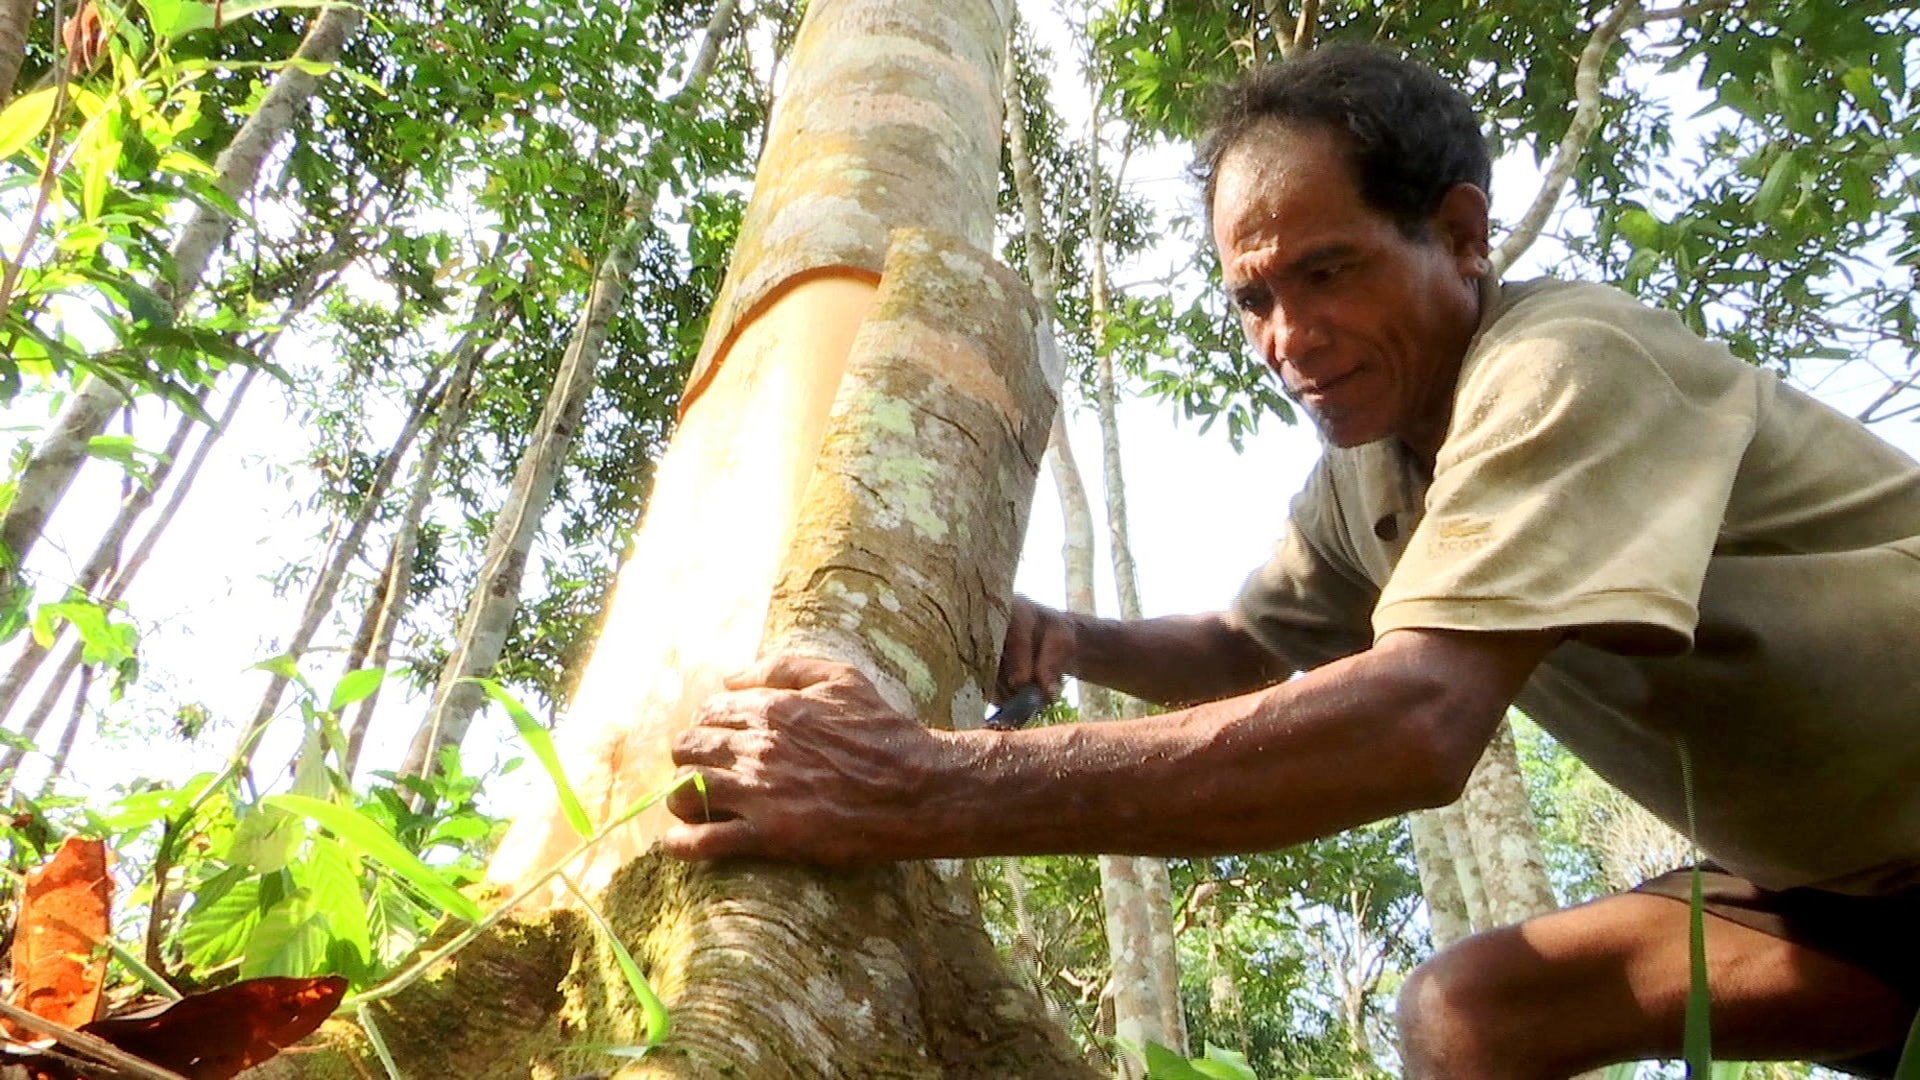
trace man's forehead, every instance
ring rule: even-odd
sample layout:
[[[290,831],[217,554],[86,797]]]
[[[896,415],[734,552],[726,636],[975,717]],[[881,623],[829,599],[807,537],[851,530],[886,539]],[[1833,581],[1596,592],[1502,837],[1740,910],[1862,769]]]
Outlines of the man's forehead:
[[[1221,156],[1215,201],[1225,196],[1228,185],[1243,189],[1261,189],[1299,179],[1305,174],[1321,174],[1330,169],[1347,170],[1344,137],[1330,128],[1318,125],[1304,127],[1271,121],[1252,129]]]

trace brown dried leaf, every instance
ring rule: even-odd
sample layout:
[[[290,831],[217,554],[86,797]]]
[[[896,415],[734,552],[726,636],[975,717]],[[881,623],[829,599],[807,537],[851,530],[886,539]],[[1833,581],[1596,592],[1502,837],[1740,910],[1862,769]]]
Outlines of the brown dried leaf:
[[[48,863],[28,873],[13,949],[13,1004],[42,1018],[69,1027],[80,1027],[96,1018],[106,972],[111,888],[104,841],[68,838]],[[4,1030],[17,1039],[31,1036],[8,1022]]]
[[[192,1080],[226,1080],[267,1059],[313,1032],[333,1013],[347,990],[347,980],[337,975],[311,978],[269,977],[246,980],[221,989],[193,995],[141,1015],[111,1018],[87,1024],[80,1029],[128,1052]]]

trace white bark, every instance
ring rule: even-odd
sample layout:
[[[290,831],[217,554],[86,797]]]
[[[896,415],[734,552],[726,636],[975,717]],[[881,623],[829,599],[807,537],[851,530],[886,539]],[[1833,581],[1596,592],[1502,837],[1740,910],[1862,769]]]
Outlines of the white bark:
[[[95,377],[82,383],[21,473],[14,501],[0,520],[0,547],[11,553],[15,568],[22,566],[86,458],[90,440],[104,432],[114,412],[128,401],[119,389]],[[245,122],[216,161],[216,186],[236,201],[256,185],[262,163],[288,131],[298,111],[311,96],[319,78],[291,65],[280,70],[259,109]],[[212,253],[225,241],[232,219],[222,211],[200,203],[176,239],[170,251],[176,272],[172,281],[157,283],[157,289],[180,312],[202,283]],[[294,57],[301,60],[328,63],[336,60],[345,41],[361,25],[361,10],[353,6],[326,9],[313,23]],[[0,589],[6,585],[4,569],[0,569]]]
[[[248,118],[216,160],[216,186],[236,202],[255,187],[263,165],[313,95],[321,77],[290,64],[280,69],[257,110]],[[160,290],[180,310],[200,287],[214,252],[226,241],[233,219],[223,211],[200,203],[173,245],[174,280]],[[309,63],[331,64],[337,61],[347,41],[357,32],[363,20],[362,8],[344,5],[325,9],[310,25],[293,59]]]
[[[1486,891],[1489,914],[1495,925],[1508,925],[1557,908],[1527,797],[1510,723],[1502,722],[1468,783],[1461,801],[1468,834]]]
[[[1416,864],[1427,909],[1431,940],[1436,949],[1444,949],[1472,933],[1472,922],[1462,889],[1459,871],[1447,841],[1445,824],[1435,811],[1422,811],[1410,815],[1409,822]]]
[[[125,539],[138,519],[151,504],[157,491],[165,481],[197,421],[191,416],[183,414],[143,485],[137,485],[122,500],[121,508],[70,585],[68,593],[93,597],[97,587],[119,560]],[[50,649],[30,637],[0,684],[0,718],[7,716],[24,688]]]
[[[628,223],[601,261],[588,300],[546,401],[529,446],[519,462],[510,490],[490,532],[481,574],[472,593],[447,662],[442,667],[431,710],[415,734],[399,770],[400,775],[428,776],[436,767],[443,747],[460,745],[486,698],[471,679],[489,674],[501,655],[518,608],[526,566],[555,486],[567,460],[592,391],[609,325],[626,300],[626,290],[657,199],[657,190],[631,195],[626,206]],[[700,90],[717,59],[720,45],[731,31],[737,0],[720,0],[711,17],[695,62],[675,101],[683,101]]]
[[[17,732],[20,739],[29,742],[35,738],[57,704],[61,689],[79,667],[82,658],[83,642],[73,640],[55,670],[50,682],[33,709],[24,718]],[[18,746],[10,746],[0,758],[0,796],[9,790],[26,750]]]
[[[1429,811],[1440,824],[1457,877],[1463,903],[1468,913],[1471,927],[1475,932],[1497,925],[1490,912],[1488,899],[1479,864],[1474,852],[1461,802]]]
[[[1575,72],[1576,110],[1548,168],[1536,198],[1492,256],[1493,272],[1498,276],[1511,267],[1537,239],[1561,197],[1600,121],[1600,74],[1608,52],[1640,12],[1641,0],[1623,0],[1598,26],[1581,53]]]
[[[1109,875],[1110,860],[1102,859],[1103,883],[1112,879],[1116,895],[1108,906],[1108,938],[1114,954],[1117,1021],[1124,1038],[1129,1027],[1140,1027],[1144,1037],[1184,1055],[1187,1051],[1187,1032],[1179,994],[1179,973],[1172,914],[1172,891],[1165,859],[1129,857],[1129,870]],[[1100,111],[1096,107],[1091,135],[1090,186],[1091,325],[1098,368],[1097,400],[1102,442],[1109,546],[1121,618],[1130,621],[1143,618],[1130,542],[1116,408],[1117,395],[1111,353],[1105,346],[1105,324],[1110,310],[1105,247],[1107,217],[1113,205],[1101,188]],[[1144,703],[1116,694],[1121,717],[1146,716]]]

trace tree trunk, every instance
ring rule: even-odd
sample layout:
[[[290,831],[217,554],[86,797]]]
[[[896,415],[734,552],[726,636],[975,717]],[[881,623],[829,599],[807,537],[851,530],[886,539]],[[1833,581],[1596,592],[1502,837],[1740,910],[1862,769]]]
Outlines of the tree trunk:
[[[35,0],[0,0],[0,109],[9,103],[24,57],[26,35],[35,13]]]
[[[121,508],[68,589],[68,594],[96,598],[96,588],[119,561],[125,539],[138,519],[151,504],[157,491],[166,479],[197,422],[192,416],[183,414],[144,484],[137,486],[123,498]],[[51,648],[30,637],[0,683],[0,719],[8,716],[25,687]]]
[[[439,372],[433,372],[417,394],[409,414],[363,496],[361,506],[337,540],[311,587],[299,622],[281,653],[297,661],[307,650],[323,624],[351,562],[362,550],[366,535],[404,457],[442,394],[445,384],[437,381]],[[258,746],[258,737],[279,707],[280,699],[291,679],[283,673],[273,672],[251,723],[240,734],[234,753],[243,771],[249,767],[254,747]]]
[[[473,374],[481,356],[494,341],[500,309],[495,286],[489,285],[476,297],[472,322],[451,351],[453,370],[434,417],[434,429],[422,451],[379,586],[369,600],[361,631],[343,666],[343,673],[360,668],[364,664],[383,669],[390,658],[393,638],[407,607],[420,526],[444,452],[465,425],[471,394]],[[358,704],[342,768],[350,778],[356,764],[381,691],[379,686]]]
[[[83,653],[83,643],[76,639],[70,643],[48,684],[32,711],[24,718],[16,734],[22,743],[29,743],[35,738],[57,704],[61,690],[80,665]],[[26,751],[21,745],[10,745],[0,757],[0,796],[10,790],[20,764],[24,758]]]
[[[669,777],[668,743],[719,679],[764,646],[850,660],[866,671],[893,705],[942,725],[982,715],[1033,477],[1056,400],[1033,362],[1033,323],[1020,284],[989,261],[998,122],[997,56],[1008,11],[988,1],[815,0],[795,44],[796,63],[689,396],[564,737],[576,789],[603,822]],[[616,968],[554,893],[538,902],[562,910],[512,923],[376,1013],[387,1043],[407,1075],[494,1077],[612,1072],[621,1077],[793,1076],[1091,1077],[1034,996],[1011,980],[981,928],[963,866],[906,863],[841,873],[767,864],[677,865],[646,855],[664,822],[655,809],[570,864],[576,880],[648,968],[677,1025],[672,1040],[641,1062],[610,1061],[580,1047],[634,1044],[639,1034]],[[528,882],[577,846],[565,816],[550,807],[518,818],[489,870],[495,882]],[[325,1053],[282,1056],[283,1075],[318,1076],[343,1064]]]
[[[127,402],[122,392],[98,378],[86,380],[72,396],[54,426],[21,471],[13,502],[0,519],[0,547],[12,553],[13,567],[21,567],[86,458],[90,440],[104,432],[114,412]],[[237,201],[256,184],[262,163],[288,130],[320,78],[292,65],[280,69],[259,108],[248,118],[216,161],[216,186]],[[213,251],[225,240],[232,218],[205,203],[196,203],[194,212],[177,237],[170,252],[175,270],[173,281],[158,283],[158,290],[179,312],[200,286]],[[363,12],[355,6],[327,7],[314,21],[294,58],[325,64],[336,60],[346,40],[359,28]],[[6,580],[0,575],[0,592],[5,592]]]
[[[45,798],[52,794],[59,774],[64,771],[85,720],[86,708],[94,671],[91,667],[82,666],[80,672],[69,715],[56,748],[50,759],[48,774],[42,787],[41,798]]]
[[[1459,869],[1448,843],[1445,822],[1440,810],[1415,812],[1409,820],[1416,865],[1428,911],[1431,941],[1436,949],[1443,949],[1472,934],[1473,924],[1464,895]]]
[[[1491,925],[1509,925],[1557,908],[1527,797],[1510,724],[1503,720],[1467,785],[1461,801],[1468,836],[1485,890]]]
[[[517,611],[527,563],[553,491],[570,452],[592,390],[609,325],[625,301],[627,285],[651,222],[658,189],[635,193],[626,203],[627,226],[610,246],[599,267],[588,300],[544,406],[529,447],[518,463],[511,488],[490,532],[482,568],[450,654],[440,673],[432,708],[416,732],[398,773],[425,777],[437,768],[441,748],[460,745],[485,699],[481,690],[469,680],[488,675],[500,658]],[[678,104],[698,94],[717,59],[720,45],[731,31],[737,0],[719,0],[684,86],[673,98]]]
[[[1103,882],[1111,880],[1108,937],[1115,956],[1116,1023],[1123,1038],[1137,1028],[1137,1042],[1156,1042],[1184,1056],[1187,1050],[1185,1021],[1180,1000],[1178,960],[1172,917],[1172,893],[1166,860],[1142,857],[1103,857]],[[1102,190],[1100,112],[1096,105],[1091,135],[1090,184],[1091,324],[1097,368],[1096,398],[1101,431],[1109,545],[1121,618],[1132,622],[1143,617],[1130,541],[1116,407],[1117,394],[1111,352],[1106,343],[1106,322],[1110,310],[1105,245],[1107,220],[1112,203]],[[1144,703],[1117,694],[1118,715],[1134,719],[1147,714]]]

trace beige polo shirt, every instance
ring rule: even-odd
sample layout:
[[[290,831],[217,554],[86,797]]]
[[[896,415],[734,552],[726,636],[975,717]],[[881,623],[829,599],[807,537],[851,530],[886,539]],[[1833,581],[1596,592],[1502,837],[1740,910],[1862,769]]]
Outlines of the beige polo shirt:
[[[1684,739],[1692,758],[1701,847],[1734,872],[1768,888],[1810,885],[1868,894],[1920,882],[1920,466],[1854,422],[1690,332],[1676,319],[1604,286],[1538,281],[1489,290],[1482,327],[1461,369],[1452,422],[1429,479],[1395,439],[1327,453],[1293,507],[1289,529],[1272,560],[1250,577],[1233,611],[1270,648],[1305,669],[1361,649],[1391,629],[1565,630],[1570,634],[1529,681],[1517,704],[1605,778],[1683,832],[1686,818],[1677,744]]]

